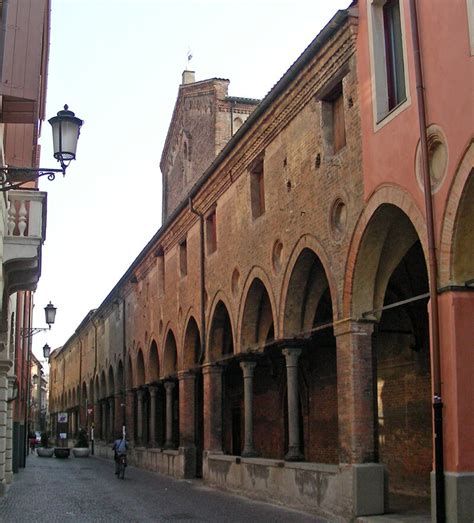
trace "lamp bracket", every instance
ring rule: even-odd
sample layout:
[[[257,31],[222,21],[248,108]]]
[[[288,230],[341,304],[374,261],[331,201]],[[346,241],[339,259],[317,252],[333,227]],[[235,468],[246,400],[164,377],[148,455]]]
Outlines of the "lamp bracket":
[[[48,180],[52,181],[56,178],[56,173],[61,173],[65,175],[67,164],[61,161],[61,169],[47,168],[27,168],[5,167],[0,167],[0,192],[6,192],[13,189],[19,189],[26,183],[34,181],[43,176],[47,176]]]
[[[24,339],[29,338],[38,333],[50,330],[51,327],[40,328],[36,328],[32,327],[33,328],[21,328],[20,331],[20,337]]]

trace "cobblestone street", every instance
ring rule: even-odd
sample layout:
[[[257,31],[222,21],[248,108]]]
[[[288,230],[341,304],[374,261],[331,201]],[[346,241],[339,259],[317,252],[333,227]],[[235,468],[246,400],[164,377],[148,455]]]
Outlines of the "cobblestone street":
[[[320,519],[306,514],[259,502],[207,488],[198,481],[179,481],[172,478],[131,467],[127,467],[125,481],[118,480],[114,474],[114,463],[99,458],[75,459],[38,458],[35,454],[27,458],[26,468],[14,476],[14,480],[7,493],[0,501],[0,522],[57,522],[61,521],[100,522],[202,521],[231,522],[249,521],[266,522],[324,522]]]

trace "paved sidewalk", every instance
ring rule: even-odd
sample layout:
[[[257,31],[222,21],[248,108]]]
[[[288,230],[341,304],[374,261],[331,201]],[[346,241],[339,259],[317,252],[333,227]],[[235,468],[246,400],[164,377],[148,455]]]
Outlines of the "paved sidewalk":
[[[55,458],[40,458],[31,454],[27,459],[26,468],[14,476],[14,481],[7,493],[0,501],[0,522],[7,522],[122,522],[205,521],[220,522],[296,522],[300,523],[325,521],[307,514],[251,500],[205,487],[198,481],[179,481],[172,478],[131,467],[127,467],[125,480],[118,480],[114,474],[114,464],[110,461],[92,457],[80,459],[72,457],[62,460]]]

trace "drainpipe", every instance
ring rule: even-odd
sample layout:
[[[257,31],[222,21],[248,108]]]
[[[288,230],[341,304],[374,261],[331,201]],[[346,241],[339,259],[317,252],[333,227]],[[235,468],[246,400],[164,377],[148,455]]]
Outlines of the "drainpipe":
[[[199,359],[199,364],[202,364],[206,353],[205,348],[206,341],[205,322],[205,256],[204,233],[204,215],[196,210],[193,206],[192,198],[190,196],[189,201],[189,208],[192,213],[199,217],[200,223],[200,291],[201,335],[201,349]]]
[[[428,158],[427,131],[426,114],[419,34],[416,0],[410,0],[410,8],[417,96],[423,181],[427,226],[429,273],[429,282],[432,348],[433,360],[433,386],[434,442],[435,478],[436,490],[436,522],[441,523],[445,522],[445,496],[444,473],[443,430],[441,383],[441,361],[440,354],[438,301],[437,284],[438,277],[437,272],[437,260],[435,244],[435,237],[434,214]]]
[[[82,429],[82,427],[82,394],[82,358],[83,348],[82,341],[81,337],[77,334],[77,330],[76,332],[77,337],[78,336],[80,347],[80,351],[79,372],[79,424]]]

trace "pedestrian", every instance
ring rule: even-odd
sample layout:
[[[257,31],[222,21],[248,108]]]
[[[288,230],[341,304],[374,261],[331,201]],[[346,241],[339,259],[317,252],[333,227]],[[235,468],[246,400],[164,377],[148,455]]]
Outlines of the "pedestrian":
[[[29,434],[29,445],[31,453],[34,454],[35,452],[36,445],[37,441],[36,442],[36,437],[35,433],[31,432]]]
[[[117,438],[114,442],[112,449],[114,451],[115,469],[115,474],[118,475],[120,467],[119,462],[119,458],[122,456],[126,456],[128,448],[128,444],[125,438],[125,434],[118,433]]]

